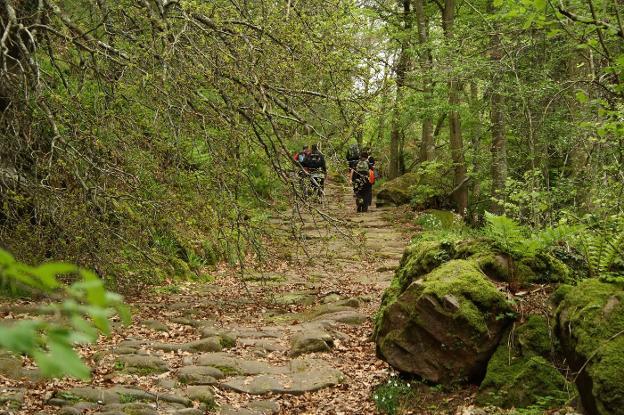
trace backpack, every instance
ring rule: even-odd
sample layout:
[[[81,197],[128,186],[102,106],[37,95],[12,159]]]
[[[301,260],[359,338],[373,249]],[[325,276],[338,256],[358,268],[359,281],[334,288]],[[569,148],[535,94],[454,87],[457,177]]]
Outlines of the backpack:
[[[308,155],[307,159],[308,159],[307,163],[310,168],[318,168],[322,167],[322,155],[319,153],[312,153]]]
[[[356,165],[354,170],[359,176],[364,177],[368,179],[369,175],[370,166],[367,160],[360,160]]]
[[[359,150],[358,144],[352,144],[349,148],[347,154],[347,160],[355,160],[359,158],[360,151]]]

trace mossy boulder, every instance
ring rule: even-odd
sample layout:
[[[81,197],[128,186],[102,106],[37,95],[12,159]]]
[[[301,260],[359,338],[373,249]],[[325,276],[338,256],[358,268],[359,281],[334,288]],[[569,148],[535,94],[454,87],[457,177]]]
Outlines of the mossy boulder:
[[[429,381],[440,383],[475,381],[482,379],[487,363],[509,322],[506,317],[511,310],[505,296],[479,269],[473,260],[451,260],[410,283],[402,292],[385,298],[386,302],[378,317],[375,336],[378,356],[403,372],[417,375]],[[409,266],[404,260],[402,267]]]
[[[376,203],[377,206],[393,205],[397,206],[400,205],[409,204],[411,199],[411,187],[419,184],[421,176],[417,173],[407,173],[403,175],[382,184],[377,194]]]
[[[506,334],[488,364],[486,376],[480,386],[477,402],[482,405],[493,405],[505,408],[523,408],[534,405],[539,405],[544,409],[558,406],[569,398],[566,386],[566,380],[550,360],[551,353],[554,345],[551,340],[550,329],[545,318],[540,316],[530,316],[527,321]]]
[[[565,286],[555,293],[554,298],[558,305],[556,312],[556,332],[565,356],[572,370],[577,372],[576,383],[583,406],[588,415],[613,415],[624,414],[624,290],[622,286],[589,279],[572,288]]]
[[[560,260],[550,253],[546,252],[539,252],[533,255],[524,257],[519,260],[516,266],[518,275],[520,276],[523,283],[559,283],[568,282],[572,275],[572,270]]]

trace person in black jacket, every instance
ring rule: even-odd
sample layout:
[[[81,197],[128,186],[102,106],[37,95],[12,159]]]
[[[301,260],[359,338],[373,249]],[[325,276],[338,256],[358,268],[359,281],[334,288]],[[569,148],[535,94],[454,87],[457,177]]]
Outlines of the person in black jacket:
[[[314,177],[313,187],[318,187],[318,190],[322,193],[324,190],[325,176],[327,172],[326,160],[325,160],[324,156],[320,151],[317,144],[312,145],[310,154],[306,157],[302,163],[302,165],[310,175]],[[321,177],[318,177],[316,173],[321,172],[323,173]]]

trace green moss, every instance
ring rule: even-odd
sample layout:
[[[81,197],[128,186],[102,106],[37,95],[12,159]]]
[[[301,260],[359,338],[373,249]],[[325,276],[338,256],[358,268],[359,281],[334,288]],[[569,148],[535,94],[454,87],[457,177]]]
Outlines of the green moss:
[[[409,203],[411,197],[410,188],[417,185],[420,181],[420,174],[416,173],[407,173],[395,179],[383,183],[380,187],[377,196],[377,204],[391,204],[400,205]]]
[[[566,284],[562,284],[552,295],[550,301],[556,306],[558,306],[565,298],[568,293],[574,288],[572,285]]]
[[[615,285],[601,282],[593,279],[589,279],[582,282],[572,289],[568,289],[557,310],[561,321],[566,322],[576,341],[576,351],[586,356],[591,356],[598,349],[604,350],[603,343],[620,332],[624,331],[624,291]]]
[[[236,344],[236,339],[232,337],[225,334],[221,334],[223,335],[220,335],[220,343],[222,347],[222,348],[226,349],[234,347]]]
[[[139,399],[135,396],[131,394],[127,394],[121,393],[117,396],[119,396],[119,402],[122,404],[132,403],[138,401]]]
[[[430,272],[437,267],[445,262],[449,261],[454,256],[454,243],[447,241],[419,241],[407,247],[402,258],[400,266],[395,275],[396,282],[400,292],[404,291],[411,283],[415,279]]]
[[[532,315],[521,325],[506,333],[488,364],[486,375],[480,386],[480,391],[476,401],[482,405],[494,405],[504,407],[532,408],[547,409],[558,406],[569,399],[567,382],[563,376],[548,359],[551,352],[550,330],[546,318],[542,316]]]
[[[547,321],[543,316],[531,315],[526,322],[518,327],[515,332],[515,337],[522,356],[539,356],[546,357],[551,354],[553,347],[553,343],[550,328]]]
[[[561,261],[549,253],[544,252],[540,252],[532,256],[524,257],[517,263],[518,274],[522,281],[533,283],[543,283],[564,282],[569,281],[572,276],[572,271]]]
[[[487,374],[481,385],[477,401],[481,405],[493,405],[505,408],[515,407],[522,408],[535,405],[541,402],[547,402],[546,407],[540,409],[548,409],[559,406],[569,399],[566,386],[566,380],[551,363],[539,356],[525,357],[514,356],[506,346],[502,345],[497,350],[488,364]]]
[[[436,269],[426,276],[423,281],[423,295],[432,295],[441,301],[446,295],[451,295],[458,299],[460,307],[454,313],[456,317],[464,320],[481,333],[487,332],[487,313],[503,313],[512,309],[494,284],[485,277],[477,267],[475,262],[467,260],[453,260]]]
[[[579,384],[584,401],[593,401],[599,414],[609,414],[624,407],[624,337],[624,290],[617,285],[590,279],[582,282],[574,288],[566,288],[564,292],[559,294],[560,299],[557,311],[557,322],[563,348],[573,361],[573,370],[583,368],[587,376],[581,374],[581,378],[587,377],[590,386]]]

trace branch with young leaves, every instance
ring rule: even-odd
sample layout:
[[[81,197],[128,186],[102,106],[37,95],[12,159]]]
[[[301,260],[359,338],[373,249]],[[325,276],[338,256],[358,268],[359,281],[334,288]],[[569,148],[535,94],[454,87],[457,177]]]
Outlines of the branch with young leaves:
[[[103,282],[93,272],[68,263],[50,262],[34,267],[19,262],[9,253],[0,248],[0,280],[6,285],[26,288],[46,294],[60,300],[43,307],[42,311],[53,317],[46,319],[38,318],[18,321],[12,324],[0,325],[0,348],[19,354],[25,354],[33,358],[45,376],[51,377],[70,376],[83,379],[89,378],[90,370],[81,359],[75,349],[76,346],[95,342],[100,334],[111,334],[110,318],[116,315],[127,325],[130,321],[130,313],[123,303],[122,297],[105,289]],[[77,281],[70,285],[65,285],[59,279],[60,275],[78,277]]]

